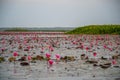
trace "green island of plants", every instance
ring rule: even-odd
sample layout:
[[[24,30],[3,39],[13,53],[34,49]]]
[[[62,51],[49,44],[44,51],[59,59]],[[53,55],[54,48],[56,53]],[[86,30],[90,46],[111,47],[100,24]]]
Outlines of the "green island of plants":
[[[68,34],[119,34],[120,36],[120,25],[89,25],[87,26],[79,27],[73,30],[66,32]]]
[[[23,32],[29,31],[27,29],[23,28],[10,28],[12,29],[8,29],[4,31],[11,31],[9,32],[13,31],[11,32],[18,32],[16,31]]]

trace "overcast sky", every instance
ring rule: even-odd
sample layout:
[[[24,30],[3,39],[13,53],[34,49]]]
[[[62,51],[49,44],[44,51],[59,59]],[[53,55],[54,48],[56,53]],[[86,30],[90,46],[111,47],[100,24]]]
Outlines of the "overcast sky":
[[[120,0],[0,0],[0,27],[76,27],[85,25],[98,24],[120,24]]]

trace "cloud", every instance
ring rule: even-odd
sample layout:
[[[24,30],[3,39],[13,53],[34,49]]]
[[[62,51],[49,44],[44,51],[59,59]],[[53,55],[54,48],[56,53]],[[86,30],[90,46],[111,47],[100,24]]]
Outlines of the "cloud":
[[[18,5],[23,6],[48,6],[52,7],[51,6],[56,7],[60,6],[58,7],[64,7],[62,6],[67,7],[72,7],[70,8],[74,7],[81,8],[85,8],[86,7],[87,8],[92,7],[96,7],[99,2],[99,4],[103,1],[99,0],[4,0],[4,3],[6,3],[6,5],[12,5],[10,6],[15,5],[16,5],[20,6]]]
[[[34,3],[37,4],[37,3],[42,4],[42,3],[45,4],[50,4],[48,3],[53,4],[58,4],[67,3],[73,0],[5,0],[6,2],[10,1],[8,2],[21,3],[34,4]]]
[[[118,6],[116,6],[117,2],[113,2],[116,0],[4,0],[3,11],[3,15],[0,15],[1,16],[5,19],[4,20],[0,20],[4,22],[0,22],[5,24],[3,26],[38,26],[36,25],[45,26],[79,26],[85,24],[94,24],[101,23],[99,24],[110,23],[119,23],[120,20],[119,15],[120,11]],[[0,19],[2,19],[1,17]],[[1,27],[1,24],[0,25]]]
[[[90,4],[94,4],[100,0],[4,0],[4,2],[7,2],[15,4],[27,4],[25,5],[30,4],[46,4],[59,5],[76,5],[80,4],[81,5]]]

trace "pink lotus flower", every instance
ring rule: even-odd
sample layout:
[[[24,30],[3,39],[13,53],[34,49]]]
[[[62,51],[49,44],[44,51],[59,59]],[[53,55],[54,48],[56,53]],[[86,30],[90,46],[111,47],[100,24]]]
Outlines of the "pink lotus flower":
[[[19,53],[15,52],[13,54],[14,57],[18,56],[18,54]]]
[[[54,51],[54,49],[52,48],[50,48],[50,51]]]
[[[107,48],[111,51],[112,51],[112,48]]]
[[[5,49],[6,48],[2,48],[1,51],[4,51]]]
[[[27,47],[29,51],[31,47],[29,46],[27,46]]]
[[[52,66],[54,61],[52,60],[50,60],[48,61],[50,66]]]
[[[107,46],[105,45],[102,47],[107,48]]]
[[[46,57],[49,58],[50,58],[51,55],[48,53],[46,53]]]
[[[116,64],[116,60],[112,60],[112,64],[115,65]]]
[[[89,49],[89,47],[86,47],[86,51],[90,50]]]
[[[31,60],[31,56],[28,56],[28,60],[30,61]]]
[[[93,56],[96,57],[97,55],[96,51],[95,53],[94,51]]]
[[[2,44],[5,44],[5,40],[4,41],[3,39]]]
[[[54,55],[56,56],[56,59],[60,59],[60,55],[58,54]]]

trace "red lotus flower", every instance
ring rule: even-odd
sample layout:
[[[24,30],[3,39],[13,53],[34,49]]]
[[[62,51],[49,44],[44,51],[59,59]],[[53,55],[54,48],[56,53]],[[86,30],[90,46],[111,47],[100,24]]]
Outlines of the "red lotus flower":
[[[18,54],[19,53],[15,52],[13,54],[14,57],[18,56]]]
[[[48,61],[50,66],[54,65],[53,64],[53,60],[50,60]]]
[[[31,60],[31,56],[28,56],[28,60],[30,61]]]
[[[115,65],[116,64],[116,60],[112,60],[112,64]]]
[[[96,51],[95,53],[94,51],[93,56],[96,57],[97,55]]]
[[[46,57],[49,58],[50,58],[51,55],[48,53],[46,53]]]

